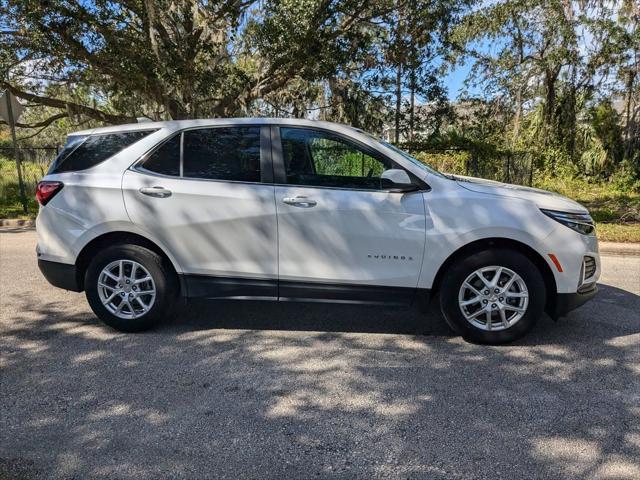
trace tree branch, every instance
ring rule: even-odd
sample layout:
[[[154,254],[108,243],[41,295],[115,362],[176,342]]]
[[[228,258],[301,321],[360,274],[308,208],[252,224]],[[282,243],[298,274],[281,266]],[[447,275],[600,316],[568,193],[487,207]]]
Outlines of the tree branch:
[[[134,122],[136,118],[123,115],[111,114],[98,109],[79,104],[50,97],[37,95],[23,91],[6,82],[2,82],[2,85],[17,97],[42,105],[62,109],[71,109],[76,112],[101,121],[114,124],[130,122]]]
[[[15,123],[15,126],[21,128],[30,128],[28,129],[44,127],[45,128],[55,121],[64,118],[68,117],[68,112],[61,112],[63,113],[56,114],[50,117],[43,121],[31,124],[27,124],[18,122]],[[0,124],[3,124],[7,125],[8,123],[3,120],[0,120]]]

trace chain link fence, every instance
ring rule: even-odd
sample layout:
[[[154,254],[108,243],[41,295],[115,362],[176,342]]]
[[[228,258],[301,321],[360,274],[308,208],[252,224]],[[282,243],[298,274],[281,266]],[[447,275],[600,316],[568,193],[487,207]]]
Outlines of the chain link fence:
[[[12,218],[27,215],[34,215],[37,211],[37,204],[35,200],[35,192],[38,181],[46,175],[50,164],[58,154],[59,147],[54,146],[50,147],[40,147],[18,148],[17,153],[20,159],[21,171],[21,179],[18,174],[18,170],[16,165],[14,147],[0,147],[0,218]],[[24,190],[27,203],[27,212],[25,212],[21,199],[21,186]]]
[[[441,172],[446,173],[484,178],[497,181],[522,185],[532,186],[535,167],[535,156],[528,152],[492,152],[488,154],[482,154],[469,149],[457,148],[436,149],[432,148],[418,148],[405,145],[403,148],[421,161]]]

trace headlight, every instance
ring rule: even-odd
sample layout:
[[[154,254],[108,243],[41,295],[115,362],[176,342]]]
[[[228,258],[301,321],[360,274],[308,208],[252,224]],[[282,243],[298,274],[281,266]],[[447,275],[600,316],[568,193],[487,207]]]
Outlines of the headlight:
[[[594,221],[588,213],[574,213],[551,210],[541,209],[544,214],[575,231],[585,235],[592,235],[595,231]]]

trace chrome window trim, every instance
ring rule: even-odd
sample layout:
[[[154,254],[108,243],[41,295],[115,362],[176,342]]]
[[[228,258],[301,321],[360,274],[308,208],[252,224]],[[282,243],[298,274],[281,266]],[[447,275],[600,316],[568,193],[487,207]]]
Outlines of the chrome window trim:
[[[421,188],[414,190],[406,192],[393,192],[388,189],[360,189],[344,187],[335,187],[319,186],[311,185],[279,183],[273,183],[274,186],[282,187],[295,188],[309,188],[313,189],[334,190],[357,192],[380,193],[404,194],[419,193],[423,193],[427,192],[431,190],[430,188],[421,189]]]
[[[155,177],[169,179],[185,181],[196,181],[207,182],[224,183],[245,184],[252,185],[275,186],[271,183],[259,182],[253,182],[233,180],[215,179],[198,178],[190,177],[182,177],[162,174],[150,171],[141,167],[131,168],[129,170],[142,174]]]

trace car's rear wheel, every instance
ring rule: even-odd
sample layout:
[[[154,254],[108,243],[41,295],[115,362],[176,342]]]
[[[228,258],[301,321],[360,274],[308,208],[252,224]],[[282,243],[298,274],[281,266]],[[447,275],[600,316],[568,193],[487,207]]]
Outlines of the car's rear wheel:
[[[175,275],[165,259],[149,249],[136,245],[118,245],[109,248],[97,255],[88,266],[85,277],[85,288],[87,300],[97,316],[108,325],[120,331],[131,332],[143,331],[153,327],[165,318],[174,305],[177,291],[177,283]]]
[[[497,344],[510,342],[522,336],[530,330],[543,312],[546,299],[546,292],[544,280],[536,265],[523,254],[517,251],[496,249],[477,252],[459,260],[450,267],[443,279],[440,292],[440,304],[447,323],[467,340],[480,343]]]

